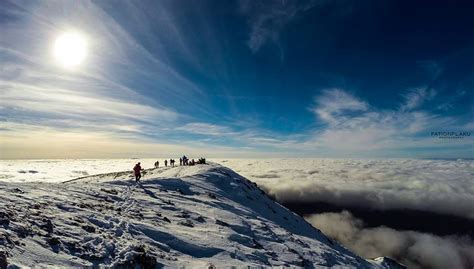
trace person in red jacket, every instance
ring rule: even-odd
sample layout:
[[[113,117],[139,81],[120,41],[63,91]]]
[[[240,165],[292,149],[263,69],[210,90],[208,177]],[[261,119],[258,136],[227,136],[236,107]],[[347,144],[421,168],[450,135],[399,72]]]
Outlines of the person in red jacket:
[[[140,180],[141,176],[141,172],[142,168],[141,167],[140,162],[138,162],[133,169],[135,177],[137,182]]]

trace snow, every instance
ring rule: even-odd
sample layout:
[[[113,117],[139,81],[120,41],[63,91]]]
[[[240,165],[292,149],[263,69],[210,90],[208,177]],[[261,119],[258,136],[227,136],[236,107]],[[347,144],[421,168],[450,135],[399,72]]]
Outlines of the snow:
[[[168,267],[207,268],[214,266],[218,268],[253,266],[308,268],[397,268],[384,261],[365,261],[337,243],[329,239],[303,219],[272,200],[255,184],[225,167],[215,164],[183,167],[148,169],[140,184],[135,183],[130,172],[118,172],[96,175],[60,183],[30,182],[0,182],[0,251],[6,253],[9,266],[30,267],[34,266],[83,267],[95,266],[110,267],[124,266],[150,268]]]

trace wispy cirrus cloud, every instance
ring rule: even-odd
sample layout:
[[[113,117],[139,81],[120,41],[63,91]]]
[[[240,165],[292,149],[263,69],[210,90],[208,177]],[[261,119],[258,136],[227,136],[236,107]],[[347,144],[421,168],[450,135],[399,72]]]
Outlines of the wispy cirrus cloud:
[[[431,100],[436,94],[435,90],[427,87],[422,87],[424,88],[417,88],[412,90],[404,96],[405,98],[405,102],[401,107],[401,109],[407,111],[415,109],[421,106],[425,102]]]
[[[426,133],[443,127],[470,126],[467,122],[423,110],[425,106],[438,97],[433,89],[427,87],[408,91],[397,108],[385,109],[343,89],[327,89],[316,95],[310,110],[315,117],[315,121],[299,131],[288,132],[285,127],[263,123],[259,119],[271,119],[272,115],[261,117],[266,111],[260,107],[249,113],[232,113],[241,109],[237,107],[229,110],[212,96],[218,93],[229,99],[250,100],[257,96],[267,98],[269,103],[279,100],[280,96],[267,93],[261,95],[243,94],[227,91],[221,84],[233,84],[233,74],[238,73],[236,54],[227,55],[224,50],[236,48],[226,45],[234,35],[221,39],[204,9],[195,12],[191,18],[177,6],[168,2],[147,3],[130,1],[121,3],[81,1],[40,2],[22,1],[6,1],[1,10],[0,59],[2,63],[0,75],[0,118],[3,123],[14,123],[31,126],[27,128],[10,125],[9,136],[17,128],[17,134],[30,132],[39,126],[47,126],[61,132],[92,134],[106,134],[112,137],[129,138],[142,143],[150,142],[183,144],[206,143],[211,146],[233,147],[236,151],[243,148],[260,152],[294,155],[362,154],[387,150],[436,147],[448,151],[455,145],[472,145],[472,140],[446,145],[426,137]],[[323,6],[330,1],[275,1],[266,2],[240,1],[240,9],[250,26],[247,46],[255,53],[268,43],[275,43],[280,47],[281,33],[307,11],[317,6]],[[87,37],[90,49],[84,64],[72,72],[61,69],[54,62],[51,51],[54,41],[58,34],[69,29],[79,30]],[[421,63],[433,77],[439,75],[442,66],[434,62]],[[189,19],[200,26],[195,28],[189,27]],[[449,109],[450,100],[438,109]],[[245,43],[246,35],[237,35],[241,42]],[[200,61],[204,57],[213,54],[210,61]],[[301,115],[287,119],[298,121]],[[251,56],[243,43],[246,56]],[[190,73],[203,73],[194,78]],[[306,103],[301,106],[301,111],[305,110]],[[194,29],[202,30],[197,34]]]
[[[28,124],[32,127],[22,131],[33,131],[34,127],[46,124],[60,132],[76,132],[80,130],[83,134],[123,132],[135,133],[137,141],[147,138],[142,136],[157,133],[166,128],[177,126],[179,121],[187,117],[174,106],[175,102],[180,102],[187,107],[202,109],[202,104],[188,97],[203,94],[200,89],[173,69],[159,53],[151,53],[109,14],[96,4],[88,1],[66,2],[26,2],[17,1],[6,3],[1,12],[9,19],[1,21],[2,35],[0,42],[0,56],[2,63],[0,75],[0,90],[2,98],[0,105],[0,118],[10,123]],[[52,54],[52,46],[58,34],[71,29],[82,32],[88,41],[89,52],[82,66],[74,70],[64,70],[55,63]],[[10,134],[18,126],[10,126]],[[149,98],[151,94],[163,98]]]
[[[415,148],[423,149],[448,147],[457,148],[456,142],[449,145],[430,137],[430,132],[449,128],[456,129],[461,124],[451,117],[434,114],[420,109],[421,104],[430,100],[435,96],[435,91],[422,88],[409,91],[405,96],[405,100],[395,109],[379,109],[370,105],[365,101],[350,93],[341,89],[329,89],[316,96],[314,104],[310,109],[325,126],[323,130],[316,132],[310,140],[316,147],[328,148],[341,153],[354,154],[383,152],[387,153],[391,150],[407,150]],[[470,138],[463,141],[456,141],[461,145],[473,146],[473,142]]]
[[[315,98],[315,106],[310,109],[321,119],[326,122],[330,124],[336,125],[343,122],[349,118],[344,115],[349,112],[362,112],[367,111],[368,107],[367,103],[357,98],[351,94],[341,89],[328,89],[323,91],[320,95]]]
[[[165,121],[171,121],[177,119],[179,114],[169,109],[156,107],[122,99],[104,96],[90,92],[83,91],[69,87],[65,88],[57,88],[53,85],[49,86],[35,86],[30,84],[12,83],[0,83],[3,91],[2,95],[4,103],[1,105],[0,109],[12,111],[17,110],[35,115],[45,115],[60,117],[74,118],[85,121],[107,120],[107,122],[120,122],[138,120],[146,122],[156,121],[156,119],[161,119]]]
[[[268,42],[272,42],[278,45],[280,32],[286,26],[294,19],[298,17],[302,13],[312,8],[323,1],[266,1],[262,2],[248,1],[241,1],[241,11],[249,16],[250,32],[247,44],[251,51],[255,53],[264,45]]]
[[[191,157],[218,157],[222,158],[227,156],[242,157],[269,157],[269,154],[246,147],[237,148],[233,146],[220,145],[198,140],[187,139],[178,141],[161,139],[137,139],[137,132],[142,132],[142,129],[136,130],[136,125],[126,125],[114,126],[114,124],[106,124],[95,126],[76,125],[76,122],[68,123],[63,121],[58,127],[48,121],[48,127],[37,123],[17,123],[3,122],[0,131],[1,136],[0,151],[0,159],[37,159],[52,158],[56,159],[71,158],[128,158],[132,157],[143,158],[167,158],[171,156],[179,156],[184,153]],[[96,132],[84,132],[85,127],[95,128]],[[159,130],[171,136],[168,130]]]
[[[195,134],[205,135],[216,136],[220,136],[235,135],[236,133],[237,132],[231,130],[231,128],[224,126],[219,125],[200,122],[196,122],[192,123],[189,123],[177,128],[177,130]]]
[[[455,129],[461,126],[468,127],[467,123],[452,117],[440,115],[421,109],[423,103],[429,103],[436,95],[434,91],[428,91],[423,88],[407,91],[399,105],[392,109],[380,109],[352,93],[339,88],[323,90],[315,96],[313,104],[309,109],[313,114],[318,123],[317,127],[304,132],[283,135],[278,133],[256,127],[239,129],[227,125],[211,124],[200,122],[191,123],[178,127],[179,131],[202,135],[208,142],[230,144],[240,147],[244,146],[256,150],[270,152],[277,152],[284,156],[295,156],[370,157],[397,157],[404,156],[419,157],[432,156],[431,152],[442,152],[444,157],[457,156],[468,157],[473,154],[468,151],[474,146],[474,141],[468,137],[462,140],[454,141],[444,141],[430,136],[431,132],[451,128]]]

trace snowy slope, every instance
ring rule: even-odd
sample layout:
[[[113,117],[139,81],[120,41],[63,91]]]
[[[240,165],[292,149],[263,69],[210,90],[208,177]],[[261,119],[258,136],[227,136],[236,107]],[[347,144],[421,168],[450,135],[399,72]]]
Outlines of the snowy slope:
[[[54,265],[69,267],[81,267],[99,265],[115,267],[140,265],[145,268],[164,267],[208,268],[214,266],[222,268],[249,266],[323,268],[327,267],[346,268],[397,268],[395,263],[389,260],[367,261],[355,255],[335,242],[329,239],[303,219],[270,199],[254,184],[229,169],[216,164],[184,167],[149,169],[139,185],[132,180],[129,172],[103,174],[60,183],[14,183],[0,182],[0,259],[0,269],[6,255],[8,264],[21,266]]]

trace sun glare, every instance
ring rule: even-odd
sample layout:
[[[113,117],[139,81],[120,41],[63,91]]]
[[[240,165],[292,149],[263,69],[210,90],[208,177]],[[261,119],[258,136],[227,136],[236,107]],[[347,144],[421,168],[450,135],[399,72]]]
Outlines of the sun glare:
[[[54,46],[54,56],[57,62],[62,66],[66,68],[73,68],[81,64],[84,60],[86,56],[87,52],[87,41],[85,37],[79,33],[75,32],[65,32],[57,37]]]

